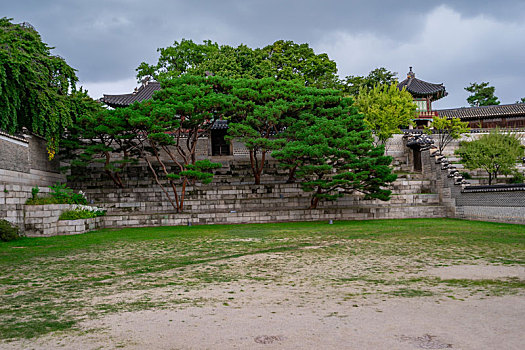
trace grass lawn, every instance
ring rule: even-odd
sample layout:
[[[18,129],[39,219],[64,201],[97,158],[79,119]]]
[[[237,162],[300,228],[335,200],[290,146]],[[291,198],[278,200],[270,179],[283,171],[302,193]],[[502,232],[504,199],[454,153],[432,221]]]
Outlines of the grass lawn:
[[[330,226],[327,222],[139,228],[116,230],[103,230],[82,235],[45,238],[24,238],[10,243],[0,243],[0,339],[30,338],[59,330],[74,330],[80,321],[110,313],[160,308],[172,308],[209,303],[234,306],[238,295],[254,285],[274,285],[298,290],[312,288],[329,291],[330,298],[339,298],[342,302],[374,297],[385,298],[432,296],[462,298],[525,293],[525,281],[518,278],[502,278],[474,279],[464,278],[444,279],[419,273],[429,269],[455,265],[525,265],[525,226],[443,219],[410,219],[336,222]],[[229,291],[222,297],[202,292],[211,288],[224,288]],[[240,289],[227,289],[234,284],[240,285]]]

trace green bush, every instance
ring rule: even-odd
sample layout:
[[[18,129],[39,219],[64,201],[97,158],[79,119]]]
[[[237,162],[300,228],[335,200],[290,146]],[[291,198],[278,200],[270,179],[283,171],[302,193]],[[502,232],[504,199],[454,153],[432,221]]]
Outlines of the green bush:
[[[19,231],[18,227],[13,225],[9,222],[6,220],[1,219],[0,222],[0,240],[5,242],[15,240],[19,238]]]
[[[87,201],[83,194],[84,193],[76,193],[71,189],[64,184],[58,183],[50,187],[51,188],[50,197],[44,197],[42,198],[38,197],[39,190],[38,186],[32,189],[32,197],[27,200],[25,204],[30,205],[62,204],[76,204],[83,205],[87,204]]]
[[[524,174],[521,173],[517,171],[515,172],[514,172],[512,177],[509,180],[510,183],[513,184],[518,184],[525,183],[525,178]]]
[[[58,183],[50,187],[51,190],[50,195],[61,203],[66,204],[87,204],[86,198],[80,193],[74,193],[72,189],[68,188],[65,184]]]
[[[464,179],[469,180],[467,179],[472,179],[472,177],[469,172],[461,172],[461,176],[462,175]]]
[[[34,186],[36,187],[33,187],[31,191],[32,193],[32,197],[30,198],[35,199],[39,198],[38,197],[38,193],[40,192],[40,190],[38,186]]]
[[[62,213],[59,218],[59,220],[72,220],[83,219],[94,218],[96,217],[105,215],[106,211],[102,210],[95,210],[81,209],[77,208],[72,210],[67,210],[63,212]]]

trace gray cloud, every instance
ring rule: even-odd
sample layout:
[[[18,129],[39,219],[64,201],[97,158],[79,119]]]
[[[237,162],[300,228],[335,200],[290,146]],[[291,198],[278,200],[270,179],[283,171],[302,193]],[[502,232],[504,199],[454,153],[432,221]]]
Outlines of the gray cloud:
[[[525,78],[525,71],[522,66],[525,56],[524,42],[525,2],[518,0],[486,1],[464,0],[432,2],[410,0],[402,1],[366,1],[252,0],[195,1],[76,0],[29,1],[22,0],[1,5],[0,13],[18,22],[27,21],[33,24],[48,44],[57,48],[53,51],[64,57],[70,65],[78,69],[79,78],[95,98],[103,94],[131,91],[136,67],[143,61],[154,63],[158,57],[155,49],[167,46],[183,38],[199,41],[210,39],[219,43],[236,45],[244,43],[252,47],[261,47],[279,39],[307,42],[318,52],[327,52],[338,64],[341,76],[367,73],[378,66],[384,66],[399,73],[402,78],[410,65],[414,66],[418,77],[433,82],[444,82],[450,95],[438,103],[443,107],[465,105],[466,92],[462,89],[471,82],[490,81],[503,102],[510,103],[525,95],[522,82]]]

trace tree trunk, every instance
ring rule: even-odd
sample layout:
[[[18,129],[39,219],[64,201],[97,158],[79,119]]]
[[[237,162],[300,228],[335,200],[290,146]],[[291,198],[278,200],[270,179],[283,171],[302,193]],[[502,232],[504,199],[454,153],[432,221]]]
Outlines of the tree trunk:
[[[319,197],[315,196],[313,196],[311,200],[311,204],[309,209],[316,209],[319,202]],[[316,194],[321,194],[322,190],[320,186],[318,186],[317,189]]]
[[[295,173],[298,166],[299,165],[296,165],[292,168],[290,168],[288,178],[286,182],[287,183],[294,183],[296,179],[295,178]]]
[[[254,180],[256,185],[259,185],[260,183],[260,173],[258,172],[259,166],[258,168],[256,152],[255,150],[251,150],[249,151],[250,157],[250,163],[253,175],[254,175]]]

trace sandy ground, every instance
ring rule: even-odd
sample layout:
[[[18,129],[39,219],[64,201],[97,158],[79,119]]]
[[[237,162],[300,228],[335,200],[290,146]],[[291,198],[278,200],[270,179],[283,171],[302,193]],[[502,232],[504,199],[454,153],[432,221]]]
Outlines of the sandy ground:
[[[200,305],[181,305],[172,309],[117,313],[100,318],[82,321],[79,330],[47,335],[37,339],[18,341],[0,344],[0,349],[390,349],[523,349],[525,342],[525,297],[518,295],[494,296],[486,297],[478,295],[455,301],[445,295],[408,298],[376,296],[340,299],[340,287],[300,290],[284,285],[273,285],[235,282],[235,283],[212,285],[192,294],[193,298],[207,297],[215,302],[205,302]],[[443,279],[498,279],[511,277],[525,279],[525,268],[520,266],[461,265],[435,268],[419,273],[426,276],[438,276]],[[236,295],[228,304],[217,301],[228,294]]]

